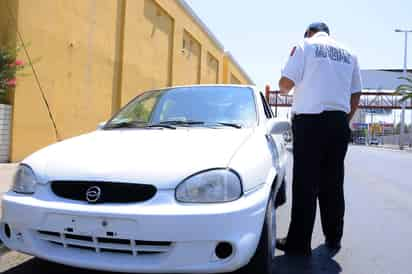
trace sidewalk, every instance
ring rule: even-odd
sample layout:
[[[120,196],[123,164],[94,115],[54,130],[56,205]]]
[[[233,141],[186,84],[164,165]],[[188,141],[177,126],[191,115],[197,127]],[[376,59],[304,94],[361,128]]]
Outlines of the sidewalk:
[[[352,146],[356,146],[372,148],[381,149],[389,150],[398,151],[412,152],[412,148],[408,146],[405,146],[403,150],[400,150],[399,145],[386,144],[382,145],[365,145],[355,144],[351,143],[350,145]]]
[[[12,183],[14,175],[18,165],[19,164],[0,164],[0,196],[1,198],[2,194],[8,191]]]
[[[412,152],[412,148],[408,146],[404,146],[404,149],[402,150],[400,150],[399,145],[386,144],[384,145],[380,145],[376,147],[390,150],[404,151],[408,152]],[[369,146],[372,147],[374,146]]]

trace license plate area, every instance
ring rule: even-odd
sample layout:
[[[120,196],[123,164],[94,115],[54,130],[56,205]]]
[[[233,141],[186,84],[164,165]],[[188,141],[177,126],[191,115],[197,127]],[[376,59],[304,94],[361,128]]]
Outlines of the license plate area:
[[[93,236],[96,237],[110,237],[133,238],[133,232],[137,232],[137,225],[136,221],[128,219],[99,217],[79,216],[59,214],[48,214],[45,219],[44,226],[40,229],[44,230],[53,231],[61,233],[68,233]]]

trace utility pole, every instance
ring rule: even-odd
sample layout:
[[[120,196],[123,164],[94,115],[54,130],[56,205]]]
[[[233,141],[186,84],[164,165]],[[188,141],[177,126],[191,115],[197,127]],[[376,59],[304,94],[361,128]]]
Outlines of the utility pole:
[[[408,39],[408,33],[412,33],[412,30],[407,30],[395,29],[395,32],[402,33],[404,33],[405,40],[404,41],[404,61],[403,76],[405,77],[409,76],[407,74],[407,59]],[[406,102],[403,102],[402,105],[401,118],[400,135],[400,139],[399,146],[401,150],[404,148],[405,122],[405,114]]]

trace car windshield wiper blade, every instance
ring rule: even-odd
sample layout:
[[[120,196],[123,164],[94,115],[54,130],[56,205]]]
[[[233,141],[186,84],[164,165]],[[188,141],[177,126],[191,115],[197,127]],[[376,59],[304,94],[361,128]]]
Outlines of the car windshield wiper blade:
[[[163,128],[172,129],[176,129],[176,127],[172,125],[166,124],[151,124],[145,127],[148,128]]]
[[[202,125],[206,123],[202,121],[196,121],[190,120],[186,121],[178,120],[170,120],[168,121],[163,121],[158,124],[161,125],[166,125],[183,126],[200,125]]]
[[[215,122],[217,123],[213,123],[221,126],[235,127],[233,128],[241,129],[242,127],[242,125],[236,123],[224,122]]]
[[[128,122],[112,123],[111,123],[104,127],[104,129],[108,129],[125,128],[141,128],[143,124],[144,125],[148,123],[144,121],[126,121]]]

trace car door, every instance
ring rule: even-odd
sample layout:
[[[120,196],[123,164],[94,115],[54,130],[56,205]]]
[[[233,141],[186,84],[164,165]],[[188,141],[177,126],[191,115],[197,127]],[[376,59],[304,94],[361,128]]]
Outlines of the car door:
[[[284,175],[285,171],[285,167],[287,159],[286,143],[283,134],[272,134],[267,136],[268,140],[271,144],[272,153],[276,168],[280,174]],[[261,102],[264,110],[266,121],[267,122],[272,119],[275,119],[273,112],[262,93],[260,93]],[[287,129],[284,130],[287,131]]]

